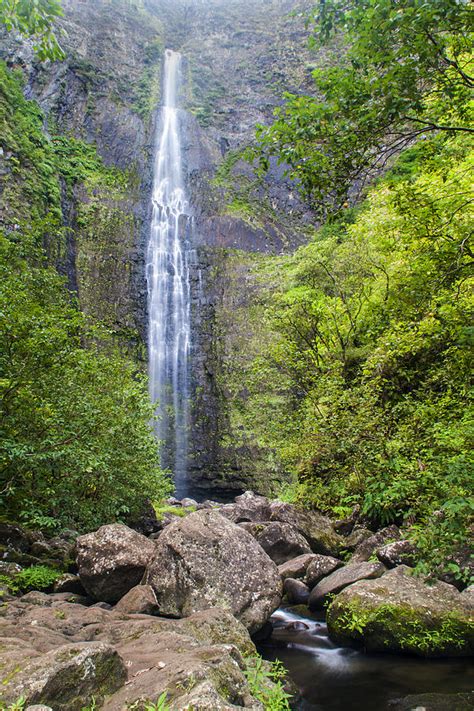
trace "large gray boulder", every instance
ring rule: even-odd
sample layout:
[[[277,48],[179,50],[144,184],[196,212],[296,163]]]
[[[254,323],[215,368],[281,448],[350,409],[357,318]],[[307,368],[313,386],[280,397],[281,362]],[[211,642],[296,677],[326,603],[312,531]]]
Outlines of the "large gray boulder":
[[[276,522],[250,523],[244,523],[238,524],[251,534],[274,562],[279,565],[300,555],[305,554],[311,554],[311,549],[306,540],[291,524]]]
[[[27,705],[40,703],[51,706],[57,711],[79,711],[94,699],[99,705],[104,697],[118,690],[125,682],[127,674],[123,661],[115,649],[104,642],[89,642],[63,645],[41,656],[35,656],[6,674],[2,689],[3,702],[12,703],[22,696]]]
[[[281,601],[282,586],[277,567],[251,535],[213,510],[200,510],[167,527],[157,542],[155,555],[147,570],[144,581],[154,589],[157,598],[160,614],[173,617],[186,617],[198,611],[214,607],[220,607],[228,610],[252,632],[260,629]]]
[[[428,657],[468,655],[474,653],[474,614],[468,600],[454,587],[441,581],[428,585],[421,579],[413,575],[411,569],[404,565],[387,572],[379,580],[362,580],[348,587],[337,596],[329,607],[327,619],[329,632],[335,642],[345,644],[360,644],[370,651],[404,652]]]
[[[311,549],[314,553],[320,553],[326,555],[338,555],[339,551],[345,547],[345,539],[334,530],[332,523],[329,518],[315,511],[303,511],[290,504],[277,501],[271,503],[270,510],[270,520],[289,524],[295,528],[306,540],[309,544]]]
[[[139,584],[147,566],[155,552],[155,544],[144,536],[121,524],[104,525],[95,532],[81,536],[77,540],[76,544],[78,569],[81,582],[85,589],[95,600],[115,603],[132,588]]]
[[[234,502],[220,507],[219,511],[225,517],[235,523],[248,522],[259,522],[268,521],[270,517],[270,500],[264,496],[258,495],[250,491],[246,491],[245,493],[236,497]]]
[[[348,565],[336,570],[328,576],[324,578],[315,586],[311,592],[308,603],[311,610],[315,610],[322,609],[329,596],[338,593],[346,587],[362,579],[370,579],[379,578],[386,570],[384,566],[380,563],[374,563],[362,562]]]

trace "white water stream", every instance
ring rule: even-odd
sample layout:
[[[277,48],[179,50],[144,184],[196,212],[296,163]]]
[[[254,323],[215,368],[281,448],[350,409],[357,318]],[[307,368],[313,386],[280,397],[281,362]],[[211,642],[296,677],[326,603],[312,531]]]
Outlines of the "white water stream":
[[[190,277],[186,241],[191,222],[191,213],[184,188],[179,123],[180,112],[177,104],[180,80],[181,55],[168,49],[165,54],[162,110],[157,135],[153,182],[151,227],[147,253],[146,271],[148,294],[149,332],[148,330],[150,396],[159,418],[155,426],[156,436],[161,441],[162,465],[173,470],[177,496],[186,496],[189,412],[190,299]]]

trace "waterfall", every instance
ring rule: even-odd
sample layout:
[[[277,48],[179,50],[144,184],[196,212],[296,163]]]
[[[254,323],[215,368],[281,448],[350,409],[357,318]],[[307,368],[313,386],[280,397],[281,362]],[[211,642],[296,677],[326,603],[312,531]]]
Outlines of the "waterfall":
[[[189,401],[190,306],[190,285],[188,255],[186,244],[191,224],[191,214],[183,182],[179,122],[178,95],[180,80],[181,55],[168,49],[165,54],[163,96],[160,121],[157,134],[153,181],[151,226],[147,254],[146,272],[148,295],[149,333],[148,331],[150,397],[156,408],[158,419],[155,425],[156,436],[161,442],[161,464],[173,471],[177,496],[187,495],[187,470]]]

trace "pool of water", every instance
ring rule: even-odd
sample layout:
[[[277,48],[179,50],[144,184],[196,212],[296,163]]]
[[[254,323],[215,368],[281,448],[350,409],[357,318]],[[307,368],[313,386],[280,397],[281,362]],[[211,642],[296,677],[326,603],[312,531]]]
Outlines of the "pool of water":
[[[474,688],[474,666],[471,659],[428,660],[406,656],[369,654],[356,650],[338,647],[329,639],[326,626],[323,618],[301,616],[289,608],[277,610],[272,617],[273,635],[258,647],[260,652],[268,660],[280,659],[288,670],[291,678],[301,692],[301,699],[292,707],[301,711],[385,711],[390,709],[389,701],[412,694],[431,693],[452,693],[469,691]]]

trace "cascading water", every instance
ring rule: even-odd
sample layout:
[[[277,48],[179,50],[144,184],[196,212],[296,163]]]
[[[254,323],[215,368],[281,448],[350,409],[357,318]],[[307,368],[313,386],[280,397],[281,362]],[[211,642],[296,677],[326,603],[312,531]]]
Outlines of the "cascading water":
[[[155,426],[156,435],[162,444],[162,466],[173,470],[177,496],[187,495],[187,470],[189,401],[190,308],[190,286],[187,241],[191,225],[191,214],[184,188],[177,100],[180,80],[181,57],[179,53],[167,50],[165,54],[163,100],[160,123],[157,134],[152,197],[152,216],[146,268],[148,295],[149,333],[148,337],[150,397],[156,408],[158,419]]]

